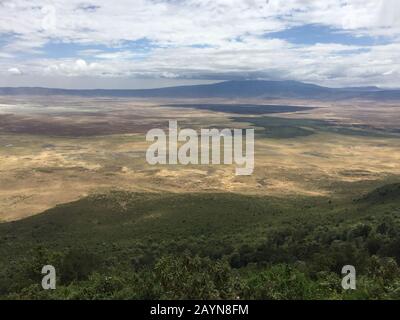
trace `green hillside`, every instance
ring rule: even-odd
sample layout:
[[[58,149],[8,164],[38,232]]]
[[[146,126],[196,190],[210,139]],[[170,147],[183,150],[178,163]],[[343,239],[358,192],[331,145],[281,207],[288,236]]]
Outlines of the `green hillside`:
[[[217,298],[284,299],[400,298],[400,199],[397,187],[385,186],[391,190],[384,194],[378,189],[356,200],[332,201],[326,198],[280,198],[248,196],[227,193],[215,194],[160,194],[116,192],[93,196],[71,203],[58,206],[39,215],[15,222],[0,224],[0,295],[1,299],[16,298],[110,299],[115,298],[137,299],[150,298]],[[358,290],[353,293],[341,289],[341,268],[348,263],[357,268]],[[52,292],[41,290],[41,267],[49,263],[56,267],[59,287]]]
[[[400,199],[400,183],[393,183],[395,184],[391,184],[385,185],[374,190],[361,198],[359,201],[364,202],[366,202],[374,204],[380,203],[381,204],[386,202],[390,203],[391,202],[395,202]]]

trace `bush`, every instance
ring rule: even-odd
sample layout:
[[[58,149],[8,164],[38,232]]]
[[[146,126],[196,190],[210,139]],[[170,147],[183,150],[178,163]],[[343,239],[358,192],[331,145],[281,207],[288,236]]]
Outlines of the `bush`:
[[[322,293],[316,282],[314,282],[305,275],[305,274],[290,266],[285,264],[278,264],[280,265],[275,265],[268,269],[263,271],[251,274],[245,283],[245,288],[241,297],[241,298],[246,299],[273,300],[296,300],[315,299],[319,297]]]
[[[80,281],[88,279],[89,275],[94,271],[99,269],[100,263],[100,259],[95,255],[88,252],[84,250],[76,249],[71,249],[63,258],[61,264],[60,270],[58,273],[60,277],[60,283],[66,285],[64,284],[69,284],[74,281]]]
[[[155,267],[156,281],[160,282],[162,293],[162,298],[167,299],[232,299],[236,297],[236,292],[239,284],[227,262],[223,261],[214,262],[208,258],[201,258],[198,256],[192,257],[186,254],[180,257],[167,256],[159,260]]]

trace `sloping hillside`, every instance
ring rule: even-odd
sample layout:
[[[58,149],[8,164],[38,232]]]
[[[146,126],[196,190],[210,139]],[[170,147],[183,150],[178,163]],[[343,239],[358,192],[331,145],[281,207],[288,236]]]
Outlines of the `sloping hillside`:
[[[0,224],[0,297],[29,298],[166,298],[232,298],[236,296],[249,299],[340,298],[394,298],[398,292],[392,284],[400,281],[400,210],[397,184],[373,190],[365,199],[385,197],[385,202],[361,203],[348,200],[339,202],[323,198],[288,198],[283,201],[277,198],[246,196],[228,193],[214,194],[158,194],[118,192],[92,196],[69,204],[58,206],[39,215],[15,222]],[[43,264],[54,264],[59,272],[60,291],[46,292],[40,289],[40,269]],[[344,264],[356,265],[360,289],[354,293],[343,292],[340,286],[340,270]],[[175,277],[166,279],[164,275],[173,273]],[[265,287],[266,278],[271,285]]]

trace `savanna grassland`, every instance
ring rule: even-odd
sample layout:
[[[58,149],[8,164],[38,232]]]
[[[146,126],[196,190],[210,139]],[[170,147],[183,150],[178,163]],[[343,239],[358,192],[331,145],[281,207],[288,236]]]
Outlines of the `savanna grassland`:
[[[0,96],[0,244],[0,299],[44,298],[65,299],[159,299],[209,298],[226,299],[400,299],[400,178],[400,113],[396,102],[275,100],[230,100],[148,99]],[[150,128],[167,128],[169,119],[177,120],[181,128],[256,128],[255,169],[252,176],[235,176],[235,165],[150,166],[145,162],[145,151],[150,144],[144,138]],[[58,271],[58,288],[52,292],[41,290],[41,266],[52,263]],[[345,292],[341,286],[341,267],[350,264],[357,268],[358,290]]]

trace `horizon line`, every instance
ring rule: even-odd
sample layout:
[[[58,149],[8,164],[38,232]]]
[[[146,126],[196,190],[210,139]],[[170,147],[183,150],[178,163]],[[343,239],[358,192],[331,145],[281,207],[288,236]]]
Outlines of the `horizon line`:
[[[202,84],[194,84],[178,85],[164,86],[152,88],[128,88],[122,89],[100,88],[67,88],[57,87],[35,86],[0,86],[0,89],[46,89],[53,90],[76,91],[134,91],[146,91],[171,88],[186,87],[207,86],[211,86],[216,84],[234,82],[273,82],[277,83],[292,82],[301,84],[318,86],[318,87],[330,89],[350,89],[348,88],[360,89],[373,88],[381,90],[400,90],[400,88],[386,88],[375,85],[363,86],[350,86],[332,87],[318,84],[310,82],[305,82],[297,80],[277,80],[255,79],[248,79],[244,80],[218,80],[214,83]]]

